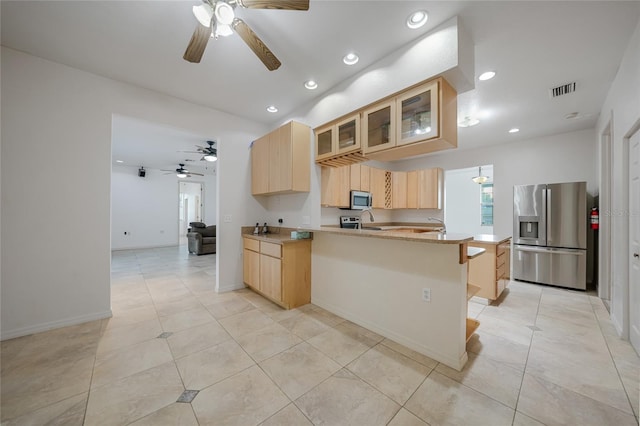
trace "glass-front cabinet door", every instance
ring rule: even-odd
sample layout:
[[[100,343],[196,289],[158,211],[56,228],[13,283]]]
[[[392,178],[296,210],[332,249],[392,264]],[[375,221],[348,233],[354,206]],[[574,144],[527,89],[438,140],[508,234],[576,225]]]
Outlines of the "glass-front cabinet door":
[[[318,128],[315,132],[316,146],[316,160],[319,160],[331,157],[336,154],[336,141],[335,126],[326,126],[322,128]]]
[[[364,154],[383,150],[395,146],[395,119],[396,103],[392,100],[375,105],[363,111],[362,116],[362,145]]]
[[[396,141],[396,145],[403,145],[437,137],[439,136],[438,121],[438,82],[436,81],[418,87],[396,98],[396,118],[397,116]]]
[[[337,143],[338,144],[337,151],[338,154],[346,153],[360,149],[360,114],[356,114],[336,124],[338,140]]]

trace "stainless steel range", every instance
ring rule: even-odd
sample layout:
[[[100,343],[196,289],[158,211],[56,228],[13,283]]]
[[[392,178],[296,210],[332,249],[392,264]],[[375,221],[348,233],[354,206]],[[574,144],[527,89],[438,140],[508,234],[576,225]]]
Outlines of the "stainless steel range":
[[[356,229],[358,228],[360,223],[360,217],[340,216],[340,227],[343,228]]]

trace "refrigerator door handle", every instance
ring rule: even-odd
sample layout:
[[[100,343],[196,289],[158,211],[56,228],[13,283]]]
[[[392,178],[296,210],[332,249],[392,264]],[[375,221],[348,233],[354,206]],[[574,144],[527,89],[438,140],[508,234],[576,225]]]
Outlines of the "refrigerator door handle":
[[[552,219],[551,210],[552,201],[551,194],[551,189],[547,188],[544,191],[544,200],[545,204],[544,209],[546,217],[546,244],[551,246],[552,238],[552,230],[551,223]]]
[[[518,250],[526,252],[543,253],[561,254],[565,254],[581,256],[585,255],[585,250],[579,249],[574,250],[568,249],[543,248],[532,247],[516,245],[514,250]]]

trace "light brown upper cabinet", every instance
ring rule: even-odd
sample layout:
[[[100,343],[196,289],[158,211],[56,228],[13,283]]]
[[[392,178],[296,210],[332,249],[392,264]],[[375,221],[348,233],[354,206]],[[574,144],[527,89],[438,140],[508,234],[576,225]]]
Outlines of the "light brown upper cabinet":
[[[365,165],[357,164],[353,164],[349,166],[350,168],[350,189],[353,190],[370,192],[370,167]]]
[[[407,172],[395,171],[391,173],[391,183],[392,187],[391,200],[391,209],[402,209],[407,208],[408,185],[407,176]]]
[[[298,192],[309,192],[310,188],[310,128],[303,124],[291,121],[257,140],[253,143],[251,156],[252,170],[252,195],[265,195]]]
[[[396,94],[393,100],[395,104],[395,114],[391,122],[395,124],[395,131],[393,141],[387,144],[386,149],[376,149],[372,150],[364,143],[363,148],[366,158],[381,161],[391,161],[423,154],[457,147],[457,94],[445,79],[440,77]]]
[[[420,86],[406,92],[396,98],[396,130],[396,145],[400,146],[438,137],[439,133],[439,123],[438,119],[439,109],[437,105],[438,97],[438,80]]]
[[[406,208],[425,209],[442,209],[443,178],[443,172],[441,168],[432,168],[407,172],[407,187]]]
[[[267,194],[269,191],[270,151],[270,134],[267,134],[256,140],[253,144],[251,150],[251,170],[252,192],[253,195],[262,194]]]
[[[343,207],[348,208],[350,205],[350,178],[351,170],[349,166],[337,167],[331,167],[321,166],[321,206],[326,207]]]
[[[347,117],[341,120],[322,127],[315,130],[316,148],[316,161],[325,159],[359,150],[361,146],[360,137],[360,114],[358,113]]]
[[[389,100],[372,106],[362,111],[362,148],[365,155],[369,153],[384,150],[395,146],[396,134],[395,135],[396,111],[396,104],[395,100]]]

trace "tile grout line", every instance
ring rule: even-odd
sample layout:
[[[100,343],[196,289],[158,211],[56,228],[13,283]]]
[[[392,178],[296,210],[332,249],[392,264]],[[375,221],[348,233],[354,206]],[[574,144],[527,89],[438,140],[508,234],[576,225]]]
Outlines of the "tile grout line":
[[[512,421],[512,426],[515,421],[515,417],[518,412],[518,406],[520,402],[520,398],[525,375],[527,374],[527,368],[530,354],[533,343],[534,335],[535,337],[536,330],[532,330],[531,337],[528,348],[526,357],[522,376],[514,409],[514,413]],[[534,323],[533,325],[536,326],[537,322],[543,295],[544,291],[544,288],[541,288],[540,295],[539,294]],[[534,420],[542,422],[536,418],[532,417]]]
[[[590,303],[593,313],[596,319],[597,324],[606,346],[610,357],[613,363],[616,373],[624,391],[631,408],[632,414],[635,418],[637,422],[640,418],[640,412],[636,413],[633,409],[633,403],[628,392],[623,380],[616,361],[611,349],[602,329],[602,325],[600,320],[598,316],[595,311],[595,308],[592,303]]]

